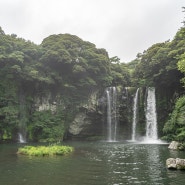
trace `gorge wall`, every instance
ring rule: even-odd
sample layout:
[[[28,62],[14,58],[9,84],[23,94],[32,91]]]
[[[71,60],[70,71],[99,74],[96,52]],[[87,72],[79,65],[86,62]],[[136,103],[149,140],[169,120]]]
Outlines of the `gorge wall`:
[[[106,89],[95,89],[88,92],[84,98],[77,100],[79,101],[70,100],[70,96],[61,89],[53,88],[46,88],[40,95],[40,91],[31,89],[28,91],[18,91],[17,98],[18,103],[17,110],[19,114],[17,127],[13,131],[13,141],[45,141],[50,142],[62,140],[107,140],[107,130],[109,122],[107,116],[107,100]],[[128,140],[132,139],[133,121],[133,106],[135,93],[138,90],[137,116],[136,137],[141,137],[145,136],[146,130],[145,103],[146,105],[146,87],[139,88],[135,87],[125,87],[117,86],[116,89],[116,129],[117,135],[115,140]],[[163,96],[156,90],[156,97],[158,132],[159,137],[161,137],[165,121],[164,120],[167,105],[164,100]]]
[[[58,92],[47,91],[44,95],[40,96],[38,94],[34,96],[31,103],[27,103],[24,97],[24,110],[22,114],[18,132],[20,134],[28,140],[41,141],[50,141],[67,139],[68,140],[95,140],[99,139],[103,140],[107,140],[108,125],[110,121],[107,110],[109,106],[107,100],[107,89],[100,91],[96,89],[90,92],[84,100],[74,104],[72,102],[66,101],[67,95]],[[147,91],[147,87],[142,88],[132,87],[121,87],[115,87],[116,92],[115,106],[112,114],[116,115],[116,126],[113,132],[117,132],[115,140],[128,140],[132,139],[133,125],[133,116],[134,96],[138,90],[137,115],[137,125],[135,129],[136,133],[134,137],[143,137],[146,133],[146,120],[145,111]],[[158,121],[158,132],[160,137],[163,126],[160,126]],[[158,112],[157,113],[158,120],[163,115]]]

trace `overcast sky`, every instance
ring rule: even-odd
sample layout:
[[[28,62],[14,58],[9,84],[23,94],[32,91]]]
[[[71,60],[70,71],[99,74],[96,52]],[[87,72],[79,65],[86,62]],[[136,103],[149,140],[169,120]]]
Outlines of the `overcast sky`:
[[[37,44],[41,43],[43,39],[52,34],[67,33],[73,34],[78,36],[84,40],[94,43],[99,48],[105,48],[108,52],[110,57],[117,56],[121,59],[122,62],[127,62],[135,59],[137,53],[141,53],[153,44],[159,42],[163,42],[174,37],[179,28],[182,27],[182,23],[184,15],[182,12],[182,8],[185,4],[185,0],[0,0],[0,25],[7,35],[8,34],[14,33],[27,40],[30,40]]]

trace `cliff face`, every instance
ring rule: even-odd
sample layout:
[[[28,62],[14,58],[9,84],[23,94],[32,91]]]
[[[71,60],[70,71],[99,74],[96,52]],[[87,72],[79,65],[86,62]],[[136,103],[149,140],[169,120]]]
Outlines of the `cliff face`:
[[[121,140],[127,139],[131,139],[132,126],[133,110],[133,101],[137,88],[135,87],[109,87],[104,90],[104,93],[100,93],[96,91],[90,94],[87,102],[80,104],[77,108],[78,111],[75,113],[73,118],[69,125],[67,137],[69,139],[89,139],[92,137],[99,139],[107,140],[109,132],[109,121],[111,121],[112,132],[116,132],[116,139]],[[144,110],[145,88],[140,88],[139,94],[138,107],[138,114],[139,114],[137,122],[138,122],[137,127],[137,134],[141,136],[145,133],[145,119]],[[106,92],[109,91],[109,94]],[[107,112],[110,111],[110,113]]]
[[[15,97],[3,110],[4,115],[8,116],[4,118],[1,111],[0,113],[0,117],[7,121],[2,124],[9,124],[8,127],[12,129],[12,131],[0,129],[0,138],[7,133],[9,138],[12,133],[12,140],[17,141],[20,135],[29,141],[57,141],[67,139],[77,140],[84,139],[82,140],[93,139],[107,139],[108,129],[108,114],[107,110],[108,106],[108,102],[106,90],[98,89],[92,89],[83,96],[74,99],[70,94],[71,90],[66,92],[65,89],[57,88],[55,85],[53,88],[45,87],[40,92],[38,87],[36,90],[29,87],[16,86],[20,88],[11,89],[9,96],[13,96]],[[131,139],[133,114],[133,101],[137,88],[135,87],[116,87],[116,101],[111,106],[115,106],[117,126],[117,139],[122,140]],[[145,120],[145,107],[144,109],[146,88],[140,88],[138,98],[138,112],[136,132],[137,132],[138,136],[144,136],[146,131]],[[160,98],[158,92],[156,92],[158,97],[157,101],[157,105],[158,115],[158,128],[159,134],[162,130],[162,126],[160,120],[163,115],[161,109],[159,102]],[[115,116],[114,112],[113,110],[111,116]]]
[[[98,91],[91,93],[86,103],[82,103],[78,108],[78,110],[74,117],[73,121],[69,124],[68,135],[68,137],[74,139],[78,139],[83,138],[90,139],[90,137],[102,136],[102,113],[99,111],[98,106]]]
[[[38,90],[34,91],[24,91],[24,87],[22,90],[16,89],[17,95],[13,95],[16,97],[16,106],[8,106],[6,111],[9,111],[10,116],[14,117],[13,122],[8,122],[14,126],[12,130],[13,140],[16,141],[20,135],[26,140],[31,141],[45,141],[49,142],[67,139],[77,140],[98,139],[107,139],[108,129],[108,101],[106,91],[95,89],[88,92],[84,98],[72,100],[70,95],[60,89],[55,88],[47,88],[40,94]],[[137,88],[135,87],[116,87],[116,100],[112,104],[116,109],[111,108],[112,110],[111,116],[114,117],[116,110],[117,139],[122,140],[127,139],[131,139],[133,114],[133,101]],[[144,136],[146,131],[145,118],[145,107],[144,109],[146,88],[140,88],[138,98],[138,113],[136,131],[138,136]],[[158,122],[158,130],[161,132],[160,122]],[[161,113],[159,111],[158,118],[161,118]],[[5,133],[1,132],[0,134],[1,138]],[[4,118],[8,121],[8,118]]]
[[[80,101],[76,104],[74,104],[67,99],[67,96],[58,92],[53,93],[49,91],[42,96],[35,95],[32,103],[25,111],[30,113],[27,119],[31,120],[26,124],[20,125],[21,130],[27,130],[27,138],[32,140],[39,141],[47,141],[69,139],[87,139],[91,137],[98,137],[102,136],[103,129],[102,124],[102,113],[98,107],[99,91],[95,90],[85,97],[85,101]],[[26,127],[22,129],[21,127]]]

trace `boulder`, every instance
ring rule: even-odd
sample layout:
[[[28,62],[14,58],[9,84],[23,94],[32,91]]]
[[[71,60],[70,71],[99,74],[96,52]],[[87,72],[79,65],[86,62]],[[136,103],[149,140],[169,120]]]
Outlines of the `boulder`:
[[[185,159],[176,158],[178,159],[176,159],[177,169],[181,169],[182,170],[183,169],[184,171],[185,167]]]
[[[178,142],[176,141],[172,141],[169,146],[168,148],[172,150],[185,150],[185,144],[183,143]]]
[[[168,169],[177,169],[176,160],[175,158],[168,158],[166,161],[166,165]]]
[[[169,146],[168,148],[172,150],[178,150],[178,148],[180,144],[180,143],[176,141],[172,141]]]
[[[185,159],[175,158],[177,159],[173,158],[168,158],[166,161],[166,165],[168,169],[172,169],[185,170]]]

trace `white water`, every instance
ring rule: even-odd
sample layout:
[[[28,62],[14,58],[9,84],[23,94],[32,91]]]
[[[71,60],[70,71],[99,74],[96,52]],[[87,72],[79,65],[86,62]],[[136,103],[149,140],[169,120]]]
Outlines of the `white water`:
[[[117,137],[117,113],[116,106],[117,96],[117,92],[115,87],[110,87],[106,89],[107,106],[107,141],[112,142],[116,141]]]
[[[18,133],[18,137],[19,143],[26,143],[26,140],[21,133]]]
[[[112,136],[112,131],[111,133],[112,128],[111,130],[112,125],[111,114],[111,106],[110,95],[110,91],[108,90],[106,90],[107,100],[107,132],[108,130],[107,139],[108,141],[111,140]]]
[[[117,137],[117,103],[116,105],[117,99],[117,94],[116,87],[113,87],[113,96],[112,94],[113,98],[113,101],[112,99],[113,106],[112,104],[113,108],[112,117],[113,118],[114,126],[114,130],[113,141],[116,141]]]
[[[137,120],[137,116],[138,102],[138,97],[139,87],[136,92],[134,97],[133,108],[133,113],[132,128],[132,141],[135,141],[136,139],[136,130]]]
[[[26,143],[26,120],[27,120],[26,117],[26,107],[25,96],[22,90],[20,93],[20,116],[19,127],[18,138],[18,142],[21,143]]]
[[[145,114],[146,118],[146,136],[145,140],[151,142],[149,141],[154,142],[158,140],[157,127],[157,122],[156,105],[155,88],[153,87],[149,87],[147,90],[147,98]]]

